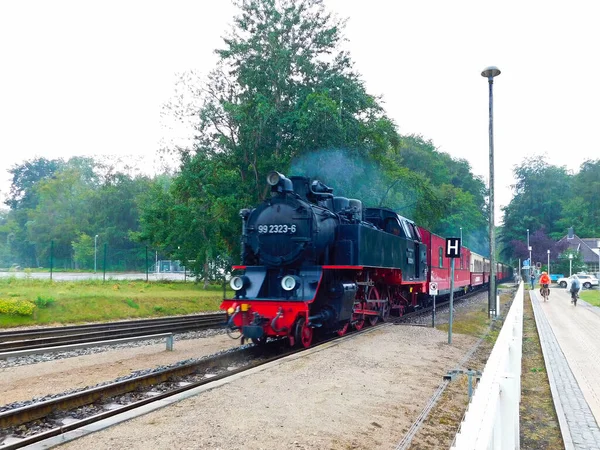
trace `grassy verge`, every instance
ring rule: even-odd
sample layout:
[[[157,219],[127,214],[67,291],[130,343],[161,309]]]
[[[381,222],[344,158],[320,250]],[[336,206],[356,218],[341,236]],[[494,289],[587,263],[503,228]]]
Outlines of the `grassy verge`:
[[[524,301],[523,334],[523,350],[521,380],[522,384],[520,412],[521,449],[560,449],[564,448],[557,417],[555,411],[535,320],[529,297],[526,293]]]
[[[49,324],[65,324],[149,317],[156,317],[218,310],[223,294],[222,287],[212,286],[206,290],[193,283],[172,282],[150,283],[143,281],[106,281],[92,280],[72,282],[56,282],[45,280],[2,278],[0,282],[0,303],[30,302],[36,305],[32,315],[0,314],[0,328]]]
[[[596,288],[597,289],[583,290],[580,293],[580,299],[581,299],[589,303],[594,306],[600,306],[600,289]]]

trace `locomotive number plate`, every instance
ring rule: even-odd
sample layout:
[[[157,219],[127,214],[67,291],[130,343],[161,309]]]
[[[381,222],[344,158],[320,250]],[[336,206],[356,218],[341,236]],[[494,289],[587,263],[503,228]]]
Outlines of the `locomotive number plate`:
[[[274,224],[270,225],[258,225],[258,232],[261,234],[283,234],[292,233],[292,234],[296,232],[296,225],[278,224]]]

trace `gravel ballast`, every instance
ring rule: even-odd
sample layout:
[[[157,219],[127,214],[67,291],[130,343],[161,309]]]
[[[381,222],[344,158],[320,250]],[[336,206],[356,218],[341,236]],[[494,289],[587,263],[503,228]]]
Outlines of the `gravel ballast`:
[[[447,334],[432,328],[389,325],[293,360],[285,360],[273,368],[249,375],[231,383],[114,427],[68,443],[63,447],[71,449],[90,449],[126,448],[130,449],[167,448],[185,449],[200,448],[237,449],[328,448],[394,448],[403,436],[441,382],[444,374],[455,367],[477,340],[471,336],[455,335],[451,347],[447,343]]]

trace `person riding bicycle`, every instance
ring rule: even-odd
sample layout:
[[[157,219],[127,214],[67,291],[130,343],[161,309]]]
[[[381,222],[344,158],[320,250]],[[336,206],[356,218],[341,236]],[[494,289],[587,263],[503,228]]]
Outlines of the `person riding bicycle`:
[[[551,280],[547,272],[543,271],[539,279],[540,286],[540,293],[543,297],[543,292],[545,288],[546,290],[548,297],[550,293],[549,286]]]
[[[579,279],[577,278],[573,278],[571,282],[570,290],[572,299],[571,300],[572,304],[577,297],[578,297],[578,292],[580,291],[581,287],[581,283]]]

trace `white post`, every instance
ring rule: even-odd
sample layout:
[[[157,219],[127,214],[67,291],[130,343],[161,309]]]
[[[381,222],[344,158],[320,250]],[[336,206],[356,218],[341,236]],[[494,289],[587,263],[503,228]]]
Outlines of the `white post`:
[[[573,254],[569,254],[569,277],[573,276],[572,275],[572,264]]]

